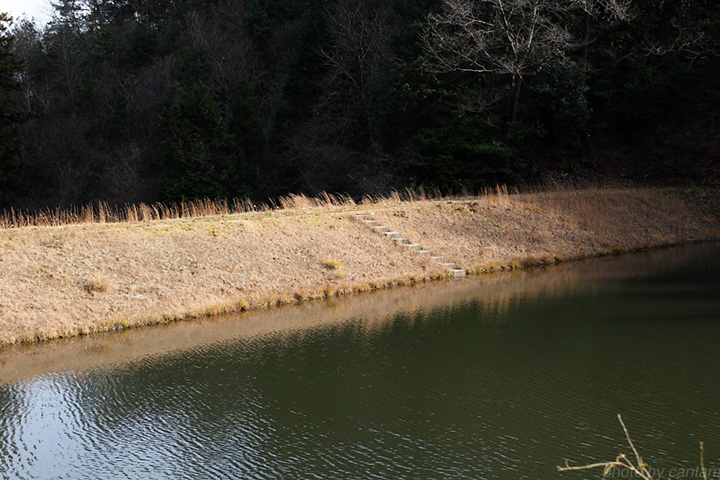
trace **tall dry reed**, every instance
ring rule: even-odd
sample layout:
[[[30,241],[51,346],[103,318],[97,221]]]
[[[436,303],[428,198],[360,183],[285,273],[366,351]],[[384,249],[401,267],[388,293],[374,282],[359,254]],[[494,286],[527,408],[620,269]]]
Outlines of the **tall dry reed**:
[[[313,198],[302,194],[292,194],[269,200],[265,203],[255,203],[248,199],[219,200],[203,199],[174,203],[134,204],[114,205],[104,202],[96,202],[87,205],[32,211],[11,209],[0,211],[0,228],[6,229],[33,226],[55,226],[90,223],[144,222],[158,220],[215,216],[264,211],[293,210],[340,207],[351,207],[357,204],[350,195],[322,193]],[[444,194],[437,188],[427,191],[422,187],[415,189],[394,190],[385,195],[372,196],[367,195],[362,198],[360,205],[378,205],[404,203],[456,198],[466,198],[470,196],[466,190],[457,195]],[[485,189],[478,195],[487,197],[492,196],[503,198],[509,195],[507,186],[498,186],[494,189]]]
[[[33,211],[11,209],[0,211],[0,228],[18,228],[32,226],[55,226],[90,223],[144,222],[158,220],[204,217],[273,210],[294,210],[308,208],[319,208],[356,205],[350,196],[324,193],[316,197],[308,197],[304,195],[289,195],[264,203],[254,203],[248,199],[219,200],[203,199],[175,203],[129,204],[114,206],[104,202],[96,202],[82,206],[76,206],[65,209],[58,208]]]

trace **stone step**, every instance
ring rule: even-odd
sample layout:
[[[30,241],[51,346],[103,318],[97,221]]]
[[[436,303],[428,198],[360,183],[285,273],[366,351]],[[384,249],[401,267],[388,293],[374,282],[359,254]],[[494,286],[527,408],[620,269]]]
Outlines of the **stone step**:
[[[369,215],[365,214],[355,214],[354,218],[363,222],[387,238],[392,240],[412,251],[416,251],[420,255],[430,256],[431,260],[435,262],[440,266],[446,268],[452,272],[454,278],[463,278],[467,276],[467,272],[463,269],[457,268],[455,264],[450,262],[444,262],[443,256],[432,256],[432,251],[424,249],[420,244],[410,243],[410,239],[400,236],[399,232],[391,232],[389,227],[381,225]]]
[[[453,274],[454,278],[462,278],[466,277],[467,273],[466,270],[462,269],[452,269],[451,271]]]

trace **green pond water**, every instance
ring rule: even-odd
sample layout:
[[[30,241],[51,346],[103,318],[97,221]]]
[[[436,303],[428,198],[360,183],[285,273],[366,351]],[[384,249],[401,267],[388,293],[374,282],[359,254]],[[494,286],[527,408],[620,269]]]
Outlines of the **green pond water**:
[[[568,479],[601,478],[601,471],[558,473],[555,467],[569,457],[575,464],[613,459],[620,453],[630,453],[616,415],[622,414],[639,451],[663,478],[698,478],[699,442],[704,440],[709,478],[720,478],[720,245],[707,245],[602,259],[540,270],[381,292],[336,301],[0,351],[0,479],[225,479],[258,478],[309,479]]]

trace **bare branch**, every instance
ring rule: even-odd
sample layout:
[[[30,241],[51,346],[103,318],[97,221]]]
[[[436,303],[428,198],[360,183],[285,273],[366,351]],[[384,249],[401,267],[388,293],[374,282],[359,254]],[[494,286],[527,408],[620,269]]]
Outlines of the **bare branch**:
[[[619,468],[628,470],[638,477],[644,480],[653,480],[653,478],[648,464],[644,462],[634,445],[629,434],[628,430],[623,421],[621,415],[618,415],[618,419],[622,427],[629,445],[635,456],[636,464],[633,464],[624,454],[620,454],[614,461],[604,462],[600,462],[579,466],[570,466],[568,460],[565,460],[565,467],[557,466],[558,472],[585,470],[599,468],[603,468],[603,476],[607,476],[614,468]],[[703,444],[701,441],[700,446],[701,451],[700,462],[703,475],[706,480],[706,471],[704,465],[704,453]]]
[[[674,22],[673,26],[676,30],[676,37],[671,43],[662,43],[646,38],[643,50],[646,55],[661,56],[673,53],[681,54],[689,58],[692,62],[703,55],[720,56],[720,47],[716,38],[709,34],[697,25],[684,25],[678,22]]]

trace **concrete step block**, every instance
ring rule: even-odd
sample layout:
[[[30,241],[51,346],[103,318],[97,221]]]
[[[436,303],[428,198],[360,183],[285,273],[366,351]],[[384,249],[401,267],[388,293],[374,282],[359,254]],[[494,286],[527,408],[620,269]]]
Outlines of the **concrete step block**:
[[[424,255],[431,255],[432,253],[431,251],[427,250],[420,249],[418,252],[419,254]]]
[[[440,262],[438,264],[443,267],[452,270],[456,268],[456,267],[454,263]]]
[[[378,232],[383,233],[387,232],[389,231],[389,227],[385,226],[376,226],[374,227]]]
[[[392,238],[399,237],[399,233],[397,232],[385,232],[384,235],[388,238]]]
[[[406,247],[411,250],[420,251],[421,247],[419,244],[405,244]]]
[[[450,270],[452,271],[454,278],[464,278],[468,275],[467,274],[466,270],[462,269],[454,269]]]
[[[364,220],[364,222],[368,225],[372,227],[376,226],[380,223],[378,221],[374,220]]]
[[[443,257],[441,256],[432,256],[431,259],[432,260],[438,263],[442,263],[443,259]]]
[[[409,239],[402,237],[396,237],[392,239],[399,244],[405,244],[409,243]]]

